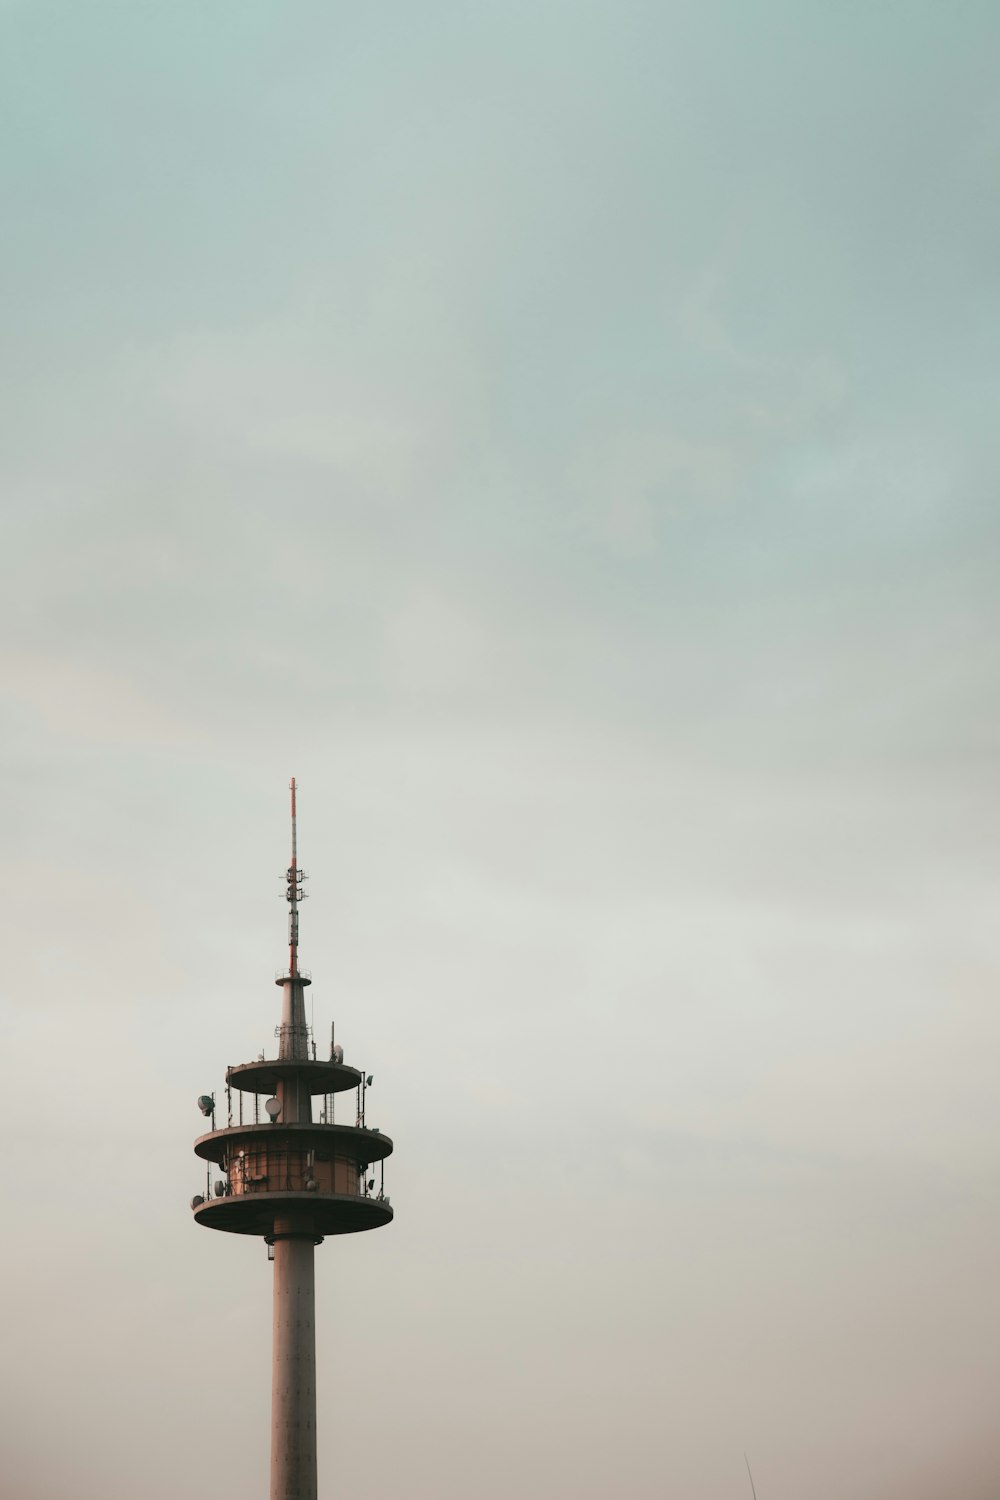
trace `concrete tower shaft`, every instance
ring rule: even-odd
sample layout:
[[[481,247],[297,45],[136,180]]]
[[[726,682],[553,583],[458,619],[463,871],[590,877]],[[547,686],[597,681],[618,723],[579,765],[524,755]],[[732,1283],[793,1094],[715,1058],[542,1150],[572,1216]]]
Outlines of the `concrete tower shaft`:
[[[191,1201],[195,1219],[208,1227],[266,1239],[274,1267],[273,1298],[271,1500],[317,1500],[316,1457],[316,1354],[314,1252],[325,1236],[362,1231],[389,1223],[394,1215],[384,1191],[384,1162],[393,1149],[392,1140],[365,1124],[366,1074],[344,1062],[342,1049],[331,1041],[330,1060],[318,1060],[306,1017],[304,992],[310,981],[298,963],[299,911],[305,878],[298,867],[296,784],[291,780],[292,860],[287,872],[286,898],[289,905],[289,964],[276,981],[283,989],[277,1055],[227,1069],[227,1125],[216,1129],[213,1097],[202,1096],[201,1107],[212,1114],[212,1130],[195,1141],[195,1153],[207,1163],[208,1188]],[[354,1089],[357,1097],[354,1125],[335,1123],[335,1095]],[[212,1163],[224,1174],[211,1187]],[[368,1172],[379,1163],[379,1188]],[[262,1118],[260,1095],[267,1096]],[[321,1100],[316,1118],[313,1103]]]
[[[270,1500],[317,1500],[316,1370],[314,1248],[311,1228],[304,1220],[277,1221],[274,1248],[271,1462]]]

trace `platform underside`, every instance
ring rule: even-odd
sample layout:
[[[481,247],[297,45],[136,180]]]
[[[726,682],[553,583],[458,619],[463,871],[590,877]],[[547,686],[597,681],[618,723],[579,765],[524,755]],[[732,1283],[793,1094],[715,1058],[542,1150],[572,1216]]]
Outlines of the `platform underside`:
[[[272,1233],[276,1219],[309,1218],[317,1237],[360,1232],[380,1227],[393,1219],[393,1210],[385,1200],[351,1194],[322,1194],[304,1192],[255,1192],[207,1200],[193,1211],[197,1221],[207,1227],[227,1232],[266,1237]]]

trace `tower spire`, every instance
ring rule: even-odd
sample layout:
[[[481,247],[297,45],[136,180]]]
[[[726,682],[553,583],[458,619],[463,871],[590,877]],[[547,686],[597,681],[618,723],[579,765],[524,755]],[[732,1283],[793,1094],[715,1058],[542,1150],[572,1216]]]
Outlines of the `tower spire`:
[[[298,931],[299,921],[298,906],[304,897],[303,885],[304,877],[303,872],[298,869],[297,852],[296,780],[293,775],[290,784],[291,806],[291,863],[287,872],[286,898],[289,904],[289,974],[292,979],[298,978]]]

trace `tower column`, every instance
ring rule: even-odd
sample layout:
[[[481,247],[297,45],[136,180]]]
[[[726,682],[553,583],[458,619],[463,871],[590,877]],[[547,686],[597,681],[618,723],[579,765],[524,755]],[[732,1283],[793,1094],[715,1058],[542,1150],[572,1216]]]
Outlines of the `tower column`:
[[[270,1500],[317,1500],[316,1383],[315,1328],[314,1239],[311,1228],[298,1220],[276,1220],[274,1230],[276,1237],[274,1247],[271,1470]]]

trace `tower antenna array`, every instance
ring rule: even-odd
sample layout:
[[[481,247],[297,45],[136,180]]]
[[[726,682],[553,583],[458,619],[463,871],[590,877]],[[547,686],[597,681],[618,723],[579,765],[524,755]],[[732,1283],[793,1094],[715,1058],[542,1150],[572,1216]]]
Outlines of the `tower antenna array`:
[[[292,979],[298,978],[298,951],[299,919],[298,906],[304,898],[303,882],[306,877],[298,867],[297,856],[297,834],[296,781],[293,776],[290,782],[291,812],[291,862],[286,875],[286,896],[289,906],[289,974]]]

